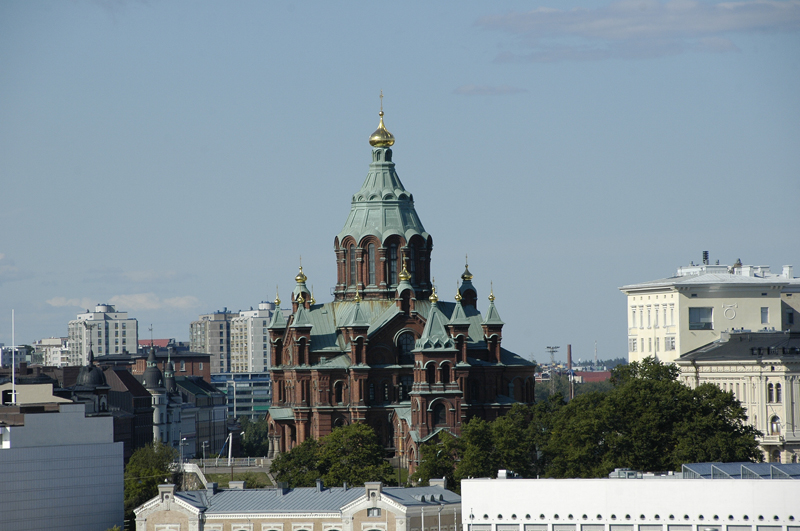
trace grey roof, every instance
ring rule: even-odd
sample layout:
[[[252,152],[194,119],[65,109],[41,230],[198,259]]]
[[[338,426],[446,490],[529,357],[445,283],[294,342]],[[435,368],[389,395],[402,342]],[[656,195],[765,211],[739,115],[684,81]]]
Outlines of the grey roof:
[[[469,324],[469,320],[465,314],[463,306],[460,301],[455,304],[454,309],[449,321],[449,324],[456,325],[460,325]]]
[[[699,479],[787,479],[800,480],[800,464],[762,463],[741,462],[729,463],[713,462],[709,463],[702,463],[684,464],[682,470],[684,478]]]
[[[703,273],[671,277],[623,286],[619,289],[623,291],[653,288],[659,288],[677,286],[706,286],[723,284],[731,286],[735,285],[752,286],[784,286],[790,284],[789,280],[785,278],[767,277],[759,277],[742,275],[719,273]]]
[[[765,331],[757,332],[734,332],[721,334],[722,337],[718,340],[688,352],[678,358],[676,362],[705,361],[733,361],[756,360],[764,358],[775,359],[785,359],[800,362],[800,333],[784,331],[779,332]]]
[[[413,197],[404,187],[395,170],[395,164],[391,161],[392,149],[377,147],[372,150],[373,160],[369,167],[368,174],[360,190],[353,195],[350,213],[341,232],[337,236],[339,243],[347,236],[352,236],[358,244],[363,237],[370,235],[377,237],[381,244],[391,235],[398,235],[408,241],[417,234],[427,241],[430,236],[424,229],[414,208]]]
[[[207,490],[195,491],[180,491],[175,493],[176,496],[209,515],[217,515],[247,513],[295,513],[312,511],[317,512],[338,512],[346,505],[366,495],[363,487],[346,488],[339,487],[318,489],[312,488],[280,489],[275,488],[243,490],[234,489],[220,490],[212,495]],[[383,487],[382,494],[406,506],[422,506],[460,503],[460,496],[439,487],[415,487],[411,488]]]
[[[370,323],[366,316],[365,312],[362,311],[360,301],[357,301],[351,309],[350,313],[346,320],[345,319],[344,325],[350,327],[369,327]]]
[[[294,315],[294,320],[291,326],[292,328],[296,328],[313,326],[308,316],[308,311],[301,303],[298,308]]]
[[[284,316],[282,311],[278,308],[276,308],[271,317],[268,328],[271,329],[285,329],[286,325],[286,320]]]

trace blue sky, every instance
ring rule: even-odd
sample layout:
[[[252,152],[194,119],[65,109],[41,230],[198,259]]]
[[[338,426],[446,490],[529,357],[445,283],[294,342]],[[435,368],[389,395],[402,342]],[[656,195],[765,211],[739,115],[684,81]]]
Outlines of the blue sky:
[[[434,241],[432,268],[442,300],[451,300],[467,254],[484,309],[491,281],[504,322],[504,347],[545,361],[547,345],[572,345],[575,359],[592,357],[596,340],[600,359],[626,355],[625,299],[618,286],[668,276],[709,249],[713,261],[800,267],[797,203],[800,187],[800,1],[675,1],[381,2],[142,2],[77,0],[70,2],[0,2],[0,342],[11,344],[11,308],[16,310],[17,343],[66,334],[68,320],[95,303],[110,302],[139,320],[142,339],[152,322],[155,336],[187,340],[190,320],[217,309],[242,310],[274,298],[276,285],[287,302],[300,256],[318,301],[326,301],[335,282],[333,240],[348,216],[350,196],[361,186],[371,157],[367,139],[377,125],[378,93],[383,89],[386,127],[396,136],[394,158],[402,183],[414,194],[417,212]]]

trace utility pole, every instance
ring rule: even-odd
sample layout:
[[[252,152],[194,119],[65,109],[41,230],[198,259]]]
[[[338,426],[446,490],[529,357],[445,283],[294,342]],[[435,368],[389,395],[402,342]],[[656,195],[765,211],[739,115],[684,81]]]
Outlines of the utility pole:
[[[547,346],[546,349],[550,354],[550,366],[551,364],[550,373],[550,396],[555,395],[555,360],[554,356],[560,347],[558,346]]]

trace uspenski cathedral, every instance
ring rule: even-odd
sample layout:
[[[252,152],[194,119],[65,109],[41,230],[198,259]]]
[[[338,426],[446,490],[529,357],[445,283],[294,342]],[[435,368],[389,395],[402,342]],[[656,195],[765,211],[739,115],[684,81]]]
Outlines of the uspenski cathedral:
[[[463,423],[475,416],[490,420],[505,413],[514,402],[533,403],[535,364],[501,347],[503,324],[491,292],[483,316],[478,309],[478,294],[466,265],[454,302],[441,302],[429,275],[433,240],[423,227],[414,207],[413,195],[402,185],[392,160],[394,137],[384,126],[382,109],[378,128],[369,138],[373,155],[364,184],[352,197],[350,212],[342,229],[334,240],[337,276],[333,302],[318,304],[307,287],[307,278],[301,267],[291,296],[292,315],[287,319],[277,310],[269,323],[271,350],[272,405],[267,416],[270,432],[271,454],[287,451],[310,437],[324,437],[335,427],[361,421],[373,427],[388,453],[402,466],[414,472],[419,458],[419,446],[445,430],[458,437]]]

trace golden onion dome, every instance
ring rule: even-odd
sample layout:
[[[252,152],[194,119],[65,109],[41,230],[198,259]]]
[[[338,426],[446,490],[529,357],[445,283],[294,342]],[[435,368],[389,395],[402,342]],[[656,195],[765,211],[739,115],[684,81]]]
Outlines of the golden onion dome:
[[[378,128],[375,131],[369,138],[369,143],[374,147],[391,147],[395,142],[395,138],[385,127],[383,120],[384,113],[381,109],[379,113],[380,119]]]
[[[455,295],[455,299],[457,302],[461,302],[462,298],[462,297],[458,288],[458,282],[456,282],[457,288],[456,294]]]
[[[310,303],[311,305],[315,305],[316,303],[316,301],[313,294],[313,284],[312,287],[310,297]]]
[[[307,279],[307,276],[303,273],[303,269],[301,265],[299,268],[299,272],[295,279],[297,283],[305,283]]]
[[[432,292],[429,298],[429,301],[433,304],[437,303],[438,301],[438,295],[436,294],[436,290],[435,285],[432,289]]]
[[[279,297],[278,289],[276,286],[276,297],[274,301],[275,306],[278,311],[280,308],[281,301]]]
[[[302,291],[297,298],[296,301],[296,302],[301,305],[305,303],[305,299],[303,296]]]
[[[490,289],[490,295],[488,296],[488,300],[493,303],[495,301],[495,297],[493,293],[493,283],[490,283],[491,288]]]
[[[411,276],[406,267],[406,265],[404,262],[402,270],[398,276],[399,280],[402,281],[410,281],[411,277]]]

